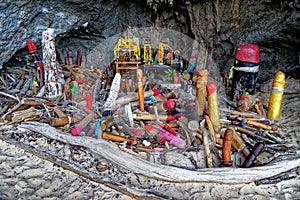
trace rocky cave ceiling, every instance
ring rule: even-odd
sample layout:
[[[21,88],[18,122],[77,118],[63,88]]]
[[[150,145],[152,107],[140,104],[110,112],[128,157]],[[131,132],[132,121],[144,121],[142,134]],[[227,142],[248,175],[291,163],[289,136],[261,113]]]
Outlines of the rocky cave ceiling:
[[[211,42],[213,49],[213,59],[221,73],[228,70],[233,63],[235,47],[239,44],[246,43],[255,43],[260,47],[261,69],[275,73],[279,69],[289,72],[299,77],[295,72],[299,71],[299,46],[300,41],[299,32],[300,27],[299,16],[300,5],[298,0],[251,0],[247,1],[233,0],[210,0],[206,1],[200,0],[187,1],[177,0],[131,0],[123,1],[97,0],[87,1],[77,0],[53,1],[21,0],[16,1],[0,0],[0,67],[15,65],[19,56],[27,52],[26,41],[30,39],[36,42],[37,46],[41,46],[42,33],[49,25],[56,30],[56,46],[64,55],[69,50],[76,51],[79,47],[84,55],[106,39],[132,28],[153,27],[160,27],[178,31],[198,41],[208,47]]]

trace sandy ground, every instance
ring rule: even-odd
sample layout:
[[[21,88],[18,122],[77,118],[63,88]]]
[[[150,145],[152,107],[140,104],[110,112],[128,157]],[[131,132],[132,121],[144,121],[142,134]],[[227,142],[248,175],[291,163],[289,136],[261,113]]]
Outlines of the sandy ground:
[[[80,176],[74,173],[57,166],[51,162],[41,159],[34,155],[26,152],[16,146],[0,140],[1,153],[0,154],[0,194],[2,199],[125,199],[134,199],[130,197],[102,184],[97,183]],[[186,192],[190,194],[189,199],[299,199],[300,195],[300,187],[299,168],[288,173],[292,179],[280,181],[277,183],[256,185],[255,183],[243,184],[232,184],[196,183],[189,183],[184,186],[174,185],[176,187],[181,187],[194,188]],[[186,195],[182,194],[182,196],[177,196],[176,199],[181,199]],[[167,196],[162,199],[169,199]]]
[[[117,190],[113,186],[93,181],[66,169],[62,168],[51,162],[40,158],[24,150],[17,146],[6,141],[0,140],[0,200],[13,199],[87,199],[184,199],[259,199],[300,199],[300,167],[263,182],[258,183],[253,182],[246,184],[227,184],[205,183],[170,183],[155,185],[156,189],[158,188],[166,195],[158,195],[149,193],[153,185],[147,183],[147,179],[141,182],[142,188],[147,188],[145,194],[139,195],[141,191],[130,187],[127,189],[128,193]],[[283,113],[282,117],[284,120],[281,127],[287,136],[288,141],[294,144],[299,150],[299,121],[300,117],[299,108],[299,96],[291,98],[286,102],[284,102]],[[135,194],[134,196],[129,194]]]
[[[34,155],[26,152],[14,145],[9,144],[3,141],[0,141],[1,152],[0,155],[0,191],[2,199],[131,199],[129,197],[111,189],[106,186],[86,179],[76,174],[57,166],[51,162],[41,159]]]

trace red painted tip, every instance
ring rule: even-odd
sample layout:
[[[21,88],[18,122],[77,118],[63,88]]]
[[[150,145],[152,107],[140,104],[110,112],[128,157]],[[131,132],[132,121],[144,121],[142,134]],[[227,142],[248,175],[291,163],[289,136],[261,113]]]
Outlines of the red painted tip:
[[[217,91],[217,86],[215,82],[209,82],[209,84],[208,82],[206,86],[207,96],[213,95],[212,94]]]
[[[166,120],[167,122],[176,120],[177,119],[173,116],[168,116]]]
[[[88,83],[88,81],[83,79],[75,78],[77,77],[72,76],[71,79],[73,81],[75,81],[79,83],[84,83],[84,84]]]
[[[203,71],[199,71],[198,75],[203,77],[204,76],[208,76],[208,74],[209,74],[207,70]]]
[[[160,90],[158,89],[153,89],[152,92],[153,92],[153,96],[159,95],[160,94]]]
[[[92,98],[92,94],[91,93],[87,93],[86,96],[86,100],[91,100]]]
[[[178,114],[174,116],[177,121],[179,119],[184,116],[180,114]]]
[[[243,62],[258,63],[260,62],[260,50],[258,46],[254,44],[241,44],[243,45],[239,45],[236,49],[235,58],[238,60]]]
[[[33,41],[31,40],[27,40],[26,45],[28,49],[29,53],[30,52],[37,50],[37,48]]]
[[[175,107],[176,103],[174,100],[170,100],[166,101],[163,105],[163,106],[165,110],[169,110]]]
[[[168,140],[167,139],[166,137],[162,137],[159,141],[159,143],[164,143]]]
[[[146,132],[150,133],[151,131],[156,130],[153,126],[154,125],[148,124],[147,123],[144,127],[146,131]]]
[[[92,107],[92,94],[91,93],[87,93],[86,96],[87,106],[90,110]]]
[[[81,126],[75,126],[71,131],[72,136],[78,136],[83,129],[83,127]]]
[[[135,128],[130,128],[131,131],[137,136],[142,136],[143,134],[142,130]]]

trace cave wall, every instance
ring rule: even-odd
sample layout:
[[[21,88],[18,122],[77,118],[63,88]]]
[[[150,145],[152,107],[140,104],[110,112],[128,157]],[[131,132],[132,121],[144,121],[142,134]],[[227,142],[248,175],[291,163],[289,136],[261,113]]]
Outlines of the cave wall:
[[[121,1],[98,0],[90,1],[77,0],[53,1],[21,0],[15,1],[5,0],[0,2],[0,50],[0,68],[13,57],[14,54],[19,51],[27,51],[26,46],[26,42],[29,38],[34,41],[39,49],[41,49],[41,44],[42,32],[48,27],[54,28],[56,36],[55,40],[57,48],[61,50],[64,56],[68,50],[76,51],[79,47],[84,54],[102,41],[116,34],[126,30],[129,27],[150,26],[149,22],[149,18],[144,10],[140,5],[133,2]]]
[[[156,0],[147,0],[152,4],[153,10],[157,13],[161,13],[157,16],[159,25],[163,25],[165,20],[169,18],[168,15],[169,11],[160,6],[159,2],[163,1],[176,9],[180,8],[181,11],[187,12],[188,16],[186,20],[189,26],[186,32],[207,46],[211,43],[213,44],[213,59],[218,65],[221,72],[227,71],[233,63],[235,49],[237,45],[245,43],[256,43],[260,48],[261,63],[260,64],[262,70],[276,71],[280,69],[287,71],[291,71],[299,68],[300,37],[298,36],[300,29],[299,1],[289,0],[282,1],[270,0],[251,0],[247,1],[235,0],[228,0],[190,1]]]
[[[208,47],[212,42],[213,58],[221,72],[227,71],[232,64],[236,45],[244,43],[255,43],[261,48],[261,69],[275,71],[279,69],[290,71],[299,68],[299,39],[298,35],[300,27],[299,20],[299,0],[289,0],[280,1],[272,0],[251,0],[247,1],[233,0],[210,0],[206,1],[202,0],[195,1],[165,0],[111,1],[107,0],[95,1],[70,0],[60,1],[45,1],[27,0],[9,1],[1,0],[0,5],[0,67],[7,62],[20,51],[26,51],[25,45],[27,38],[36,41],[39,48],[43,29],[44,30],[49,26],[56,29],[56,44],[64,56],[69,49],[74,51],[79,48],[85,53],[89,51],[99,43],[116,34],[133,27],[159,27],[172,29],[183,33],[197,40]]]
[[[299,1],[293,1],[252,0],[246,1],[235,0],[227,1],[220,1],[206,1],[202,3],[188,3],[187,6],[191,20],[191,24],[192,30],[198,40],[202,40],[206,43],[213,41],[214,47],[214,60],[218,62],[220,67],[230,66],[233,62],[233,57],[236,45],[244,43],[255,43],[260,47],[261,65],[262,69],[276,70],[280,69],[291,70],[299,63],[299,39],[298,35],[300,26],[299,21]]]

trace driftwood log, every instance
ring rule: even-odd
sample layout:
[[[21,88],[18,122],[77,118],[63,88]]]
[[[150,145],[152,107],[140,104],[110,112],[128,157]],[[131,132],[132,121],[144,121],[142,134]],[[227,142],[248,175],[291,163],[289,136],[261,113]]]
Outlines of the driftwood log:
[[[169,182],[176,182],[180,183],[193,182],[206,182],[229,183],[235,184],[236,183],[247,183],[274,176],[300,166],[300,155],[297,154],[281,157],[264,166],[255,167],[244,169],[246,168],[215,168],[191,170],[165,165],[159,165],[145,160],[125,152],[121,151],[118,147],[103,139],[96,139],[89,137],[74,137],[68,134],[66,134],[48,125],[37,122],[28,122],[18,125],[19,128],[27,129],[41,134],[50,139],[56,140],[61,142],[84,147],[88,149],[95,154],[99,154],[109,161],[135,174],[139,174],[151,178]]]

